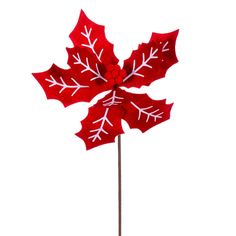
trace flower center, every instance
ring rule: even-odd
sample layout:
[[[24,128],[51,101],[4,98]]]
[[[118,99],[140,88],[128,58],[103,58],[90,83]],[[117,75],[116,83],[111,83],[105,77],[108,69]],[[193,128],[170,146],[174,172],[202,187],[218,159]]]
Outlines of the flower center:
[[[123,79],[126,75],[126,71],[122,69],[121,69],[119,65],[115,65],[109,64],[111,65],[108,65],[106,69],[107,69],[107,70],[104,77],[112,84],[113,88],[117,88],[123,81]]]

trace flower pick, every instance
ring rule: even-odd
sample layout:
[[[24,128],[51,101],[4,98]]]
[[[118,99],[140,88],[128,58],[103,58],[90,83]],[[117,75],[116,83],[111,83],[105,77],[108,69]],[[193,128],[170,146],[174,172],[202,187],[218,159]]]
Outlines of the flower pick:
[[[127,91],[121,88],[139,88],[142,86],[149,86],[152,82],[164,77],[168,69],[174,64],[178,62],[175,51],[175,46],[178,30],[166,34],[152,33],[149,43],[143,43],[139,45],[137,50],[134,50],[129,58],[125,60],[122,69],[118,64],[118,60],[114,54],[113,49],[113,45],[106,39],[105,35],[104,26],[96,24],[89,19],[81,9],[79,20],[70,37],[74,45],[74,48],[67,48],[69,69],[63,69],[53,64],[51,68],[43,73],[32,73],[44,90],[48,99],[56,99],[63,103],[65,107],[78,102],[89,102],[98,94],[105,91],[110,91],[107,95],[90,108],[87,117],[81,122],[82,128],[76,135],[84,140],[87,150],[103,144],[114,142],[116,136],[118,136],[118,151],[119,203],[119,236],[121,235],[121,149],[120,134],[124,133],[121,123],[122,119],[126,121],[130,128],[136,128],[144,132],[156,125],[169,119],[171,109],[173,104],[166,104],[166,100],[153,100],[146,94],[135,94]]]
[[[69,56],[68,61],[69,69],[63,69],[53,64],[51,68],[43,73],[32,73],[44,90],[48,99],[56,99],[62,102],[65,107],[78,102],[89,102],[98,94],[105,91],[111,91],[107,95],[90,108],[87,116],[82,122],[82,129],[76,135],[83,139],[88,149],[107,143],[114,142],[115,137],[123,133],[121,122],[122,119],[126,121],[131,128],[138,128],[143,132],[160,123],[169,119],[172,104],[166,104],[166,100],[153,100],[146,94],[134,94],[121,89],[122,87],[129,88],[134,87],[138,88],[149,85],[154,81],[164,77],[168,68],[177,62],[177,58],[175,52],[175,43],[178,31],[165,34],[161,34],[153,33],[148,43],[143,43],[139,45],[138,49],[133,51],[130,57],[125,61],[122,70],[118,64],[118,60],[114,54],[113,49],[113,45],[105,38],[104,26],[98,25],[88,19],[82,10],[76,26],[70,35],[74,48],[67,48]]]

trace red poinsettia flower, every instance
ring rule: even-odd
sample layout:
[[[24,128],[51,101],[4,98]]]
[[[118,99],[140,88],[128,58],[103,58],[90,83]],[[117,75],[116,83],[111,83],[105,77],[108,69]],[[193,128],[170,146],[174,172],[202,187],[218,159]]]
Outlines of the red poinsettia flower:
[[[146,94],[134,94],[121,89],[123,87],[129,88],[134,87],[139,88],[144,85],[148,86],[154,81],[164,77],[168,68],[178,62],[175,51],[175,43],[179,30],[164,34],[153,33],[148,43],[143,43],[139,45],[138,49],[133,51],[130,57],[125,61],[122,69],[117,65],[118,61],[113,51],[113,46],[105,37],[104,27],[93,22],[81,11],[80,17],[76,26],[70,35],[72,41],[75,47],[67,49],[69,55],[68,62],[70,69],[63,69],[53,64],[51,68],[43,73],[32,73],[44,90],[48,99],[56,99],[62,102],[65,107],[77,102],[83,101],[88,102],[94,98],[99,93],[110,90],[108,94],[97,102],[94,106],[90,107],[87,117],[82,122],[82,128],[76,135],[83,139],[88,149],[107,143],[113,142],[116,136],[123,133],[121,122],[122,119],[126,121],[131,128],[138,128],[143,132],[160,123],[169,119],[172,104],[166,104],[166,100],[153,100]]]

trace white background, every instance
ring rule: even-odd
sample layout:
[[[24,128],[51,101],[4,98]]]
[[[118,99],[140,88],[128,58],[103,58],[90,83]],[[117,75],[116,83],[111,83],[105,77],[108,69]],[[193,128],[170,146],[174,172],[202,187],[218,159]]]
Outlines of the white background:
[[[180,28],[176,48],[179,62],[168,71],[166,78],[155,82],[148,88],[141,89],[156,99],[168,98],[168,102],[174,102],[171,119],[143,134],[136,130],[131,130],[124,124],[126,134],[122,135],[123,195],[123,236],[236,236],[236,149],[235,145],[236,129],[235,121],[236,85],[235,59],[236,51],[235,8],[233,0],[215,1],[154,0],[136,1],[81,0],[51,1],[10,0],[0,2],[0,196],[0,236],[117,236],[117,144],[104,145],[87,152],[82,140],[73,135],[81,129],[80,121],[86,116],[89,105],[84,103],[73,105],[65,109],[59,101],[47,100],[43,91],[30,72],[46,71],[53,63],[66,68],[67,54],[65,48],[73,46],[68,36],[77,22],[81,8],[85,11],[89,18],[98,23],[106,25],[106,36],[115,46],[115,53],[122,62],[139,43],[148,41],[152,31],[157,32],[167,32]]]

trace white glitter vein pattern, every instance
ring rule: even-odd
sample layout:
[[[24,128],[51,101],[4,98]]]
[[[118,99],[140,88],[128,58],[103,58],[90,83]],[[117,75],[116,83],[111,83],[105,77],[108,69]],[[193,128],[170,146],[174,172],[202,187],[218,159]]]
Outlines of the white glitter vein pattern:
[[[155,123],[157,120],[158,119],[162,118],[162,116],[164,112],[159,112],[159,109],[154,109],[156,110],[152,111],[149,110],[153,108],[153,106],[150,106],[142,108],[137,105],[133,102],[130,103],[138,110],[138,120],[142,119],[141,118],[141,115],[147,116],[146,120],[146,124],[150,119],[150,117],[154,119]]]
[[[165,52],[170,50],[171,49],[167,48],[168,43],[169,44],[168,40],[163,46],[162,48],[162,52]]]
[[[69,89],[74,90],[72,94],[70,95],[73,96],[77,93],[79,89],[84,88],[88,88],[89,86],[82,85],[77,82],[74,78],[71,78],[71,79],[74,84],[75,85],[69,85],[66,83],[65,82],[62,76],[61,75],[60,80],[61,82],[56,81],[56,79],[51,75],[50,74],[50,79],[46,78],[45,80],[49,82],[50,82],[49,88],[50,87],[57,86],[61,88],[59,92],[60,93],[62,93],[65,89]]]
[[[95,45],[98,40],[96,37],[92,43],[91,39],[91,35],[92,29],[91,27],[88,31],[86,24],[84,27],[84,29],[85,31],[80,33],[87,39],[88,43],[89,44],[82,44],[82,46],[89,48],[90,48],[100,62],[101,62],[101,57],[104,49],[101,49],[99,53],[97,53],[95,49]]]
[[[157,59],[158,57],[159,56],[155,55],[158,51],[158,48],[153,51],[153,48],[151,47],[149,55],[146,59],[145,56],[145,55],[146,54],[142,53],[142,62],[140,66],[136,67],[136,62],[134,59],[133,64],[132,72],[123,79],[123,82],[127,81],[130,77],[135,75],[140,77],[144,77],[144,75],[140,73],[137,72],[144,67],[147,67],[151,69],[153,67],[149,64],[150,60]]]
[[[76,64],[81,65],[85,68],[80,72],[83,73],[87,71],[89,71],[93,73],[94,75],[94,77],[89,80],[92,81],[97,79],[101,79],[106,82],[108,81],[101,75],[101,74],[98,67],[97,62],[96,65],[96,71],[91,68],[89,62],[89,60],[86,56],[86,62],[83,62],[80,57],[79,53],[76,54],[78,55],[73,55],[73,57],[76,61],[73,63]]]
[[[116,91],[114,90],[111,97],[103,101],[103,106],[108,107],[108,106],[117,105],[121,104],[122,103],[121,99],[122,100],[125,98],[121,97],[116,96]]]
[[[106,123],[110,125],[110,126],[114,126],[113,125],[109,120],[107,116],[108,116],[108,113],[110,108],[106,108],[104,115],[102,117],[92,123],[95,124],[101,122],[101,124],[99,128],[98,129],[90,130],[90,133],[94,133],[93,135],[89,136],[88,140],[89,139],[92,139],[92,142],[95,142],[97,139],[102,140],[101,135],[102,133],[107,134],[109,133],[105,130],[105,128],[104,127]]]

